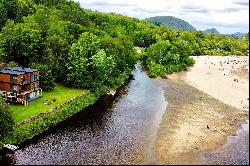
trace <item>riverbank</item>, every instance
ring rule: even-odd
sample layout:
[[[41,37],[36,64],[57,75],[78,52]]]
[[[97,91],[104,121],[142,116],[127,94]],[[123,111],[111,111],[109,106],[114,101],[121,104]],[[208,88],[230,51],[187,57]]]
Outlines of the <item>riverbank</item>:
[[[91,106],[97,102],[99,98],[109,93],[107,89],[105,90],[103,89],[98,91],[93,92],[86,90],[82,90],[83,92],[82,94],[72,98],[66,101],[64,100],[60,103],[56,102],[56,107],[49,106],[52,108],[45,112],[41,112],[41,109],[36,115],[32,117],[28,114],[26,119],[22,118],[23,122],[16,120],[18,117],[13,118],[16,122],[13,133],[7,138],[5,138],[5,143],[17,145],[21,144],[29,140],[38,135],[43,133],[56,126],[60,123],[64,121],[83,110]],[[121,76],[117,78],[115,87],[113,88],[117,89],[125,84],[131,75],[125,73],[121,75]],[[18,108],[19,106],[12,106],[12,110],[16,107]],[[75,95],[77,94],[72,94]]]
[[[196,57],[196,64],[186,72],[177,73],[167,76],[171,79],[166,80],[166,87],[163,88],[165,97],[168,102],[168,106],[164,115],[160,126],[157,133],[157,137],[154,143],[154,156],[159,163],[168,164],[198,164],[202,163],[201,158],[202,152],[206,152],[217,148],[225,144],[229,135],[235,135],[238,128],[249,119],[248,107],[246,104],[248,93],[248,79],[246,76],[247,72],[236,75],[235,69],[237,70],[248,63],[247,58],[249,57],[236,57],[232,56],[226,57],[215,57],[206,56],[202,57]]]

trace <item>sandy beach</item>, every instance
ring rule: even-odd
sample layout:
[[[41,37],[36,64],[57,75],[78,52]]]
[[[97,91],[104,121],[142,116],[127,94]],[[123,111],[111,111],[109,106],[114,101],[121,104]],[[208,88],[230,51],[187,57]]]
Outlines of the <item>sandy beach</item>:
[[[156,160],[163,164],[204,164],[201,156],[205,153],[216,149],[223,146],[227,141],[229,135],[233,136],[237,135],[237,131],[244,122],[249,119],[249,107],[248,103],[249,97],[248,57],[230,56],[225,57],[213,56],[194,57],[197,63],[187,71],[173,74],[167,76],[166,85],[164,89],[164,94],[168,104],[157,133],[157,137],[155,140],[153,149]]]
[[[179,79],[200,90],[212,96],[226,104],[228,104],[237,108],[245,110],[249,110],[249,70],[249,56],[197,56],[193,57],[196,61],[195,65],[186,72],[182,72],[169,75],[169,78],[175,79]]]

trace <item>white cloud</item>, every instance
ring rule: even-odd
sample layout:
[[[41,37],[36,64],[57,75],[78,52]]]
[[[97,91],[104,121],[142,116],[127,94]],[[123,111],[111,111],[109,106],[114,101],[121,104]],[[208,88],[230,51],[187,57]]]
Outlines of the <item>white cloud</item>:
[[[119,0],[74,0],[79,2],[83,8],[85,8],[105,12],[113,12],[125,15],[142,19],[149,17],[162,15],[169,16],[173,16],[187,21],[191,24],[198,29],[202,30],[213,27],[217,29],[222,33],[233,33],[238,31],[241,32],[248,32],[249,26],[249,0],[153,0],[129,0],[125,1]]]

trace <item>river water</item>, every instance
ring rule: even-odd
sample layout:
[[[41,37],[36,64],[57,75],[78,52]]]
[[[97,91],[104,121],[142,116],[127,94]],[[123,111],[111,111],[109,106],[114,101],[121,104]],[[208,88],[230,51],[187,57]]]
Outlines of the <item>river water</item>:
[[[133,72],[132,78],[127,85],[119,89],[116,95],[113,99],[106,97],[98,102],[93,106],[81,112],[47,132],[21,145],[19,150],[10,156],[5,157],[2,161],[0,159],[0,164],[35,165],[48,164],[73,165],[96,164],[160,164],[153,157],[152,148],[156,135],[158,129],[167,106],[164,96],[163,88],[166,84],[166,82],[159,80],[149,78],[146,74],[138,64]],[[228,138],[228,144],[215,151],[203,154],[203,164],[245,164],[249,163],[249,147],[249,129],[244,133],[240,132],[237,138]]]
[[[12,164],[99,164],[135,164],[156,163],[151,154],[151,150],[154,140],[156,132],[166,108],[166,101],[165,101],[160,81],[149,78],[146,73],[142,70],[139,64],[133,72],[133,77],[129,83],[122,89],[117,93],[119,93],[114,102],[107,106],[106,104],[101,101],[91,108],[83,111],[72,118],[68,121],[60,125],[48,133],[42,135],[17,150],[12,158]]]

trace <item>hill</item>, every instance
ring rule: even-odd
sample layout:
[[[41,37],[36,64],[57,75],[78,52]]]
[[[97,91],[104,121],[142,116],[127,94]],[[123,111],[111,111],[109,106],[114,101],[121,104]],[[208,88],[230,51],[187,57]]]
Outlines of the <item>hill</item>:
[[[234,37],[241,38],[247,35],[247,33],[235,32],[237,33],[229,34]]]
[[[157,16],[153,17],[147,18],[145,20],[153,23],[158,26],[162,24],[169,26],[176,29],[181,30],[196,31],[196,30],[192,25],[185,21],[181,19],[173,17],[174,16]]]
[[[211,33],[216,34],[220,34],[217,29],[213,28],[209,29],[203,31],[206,33]]]

